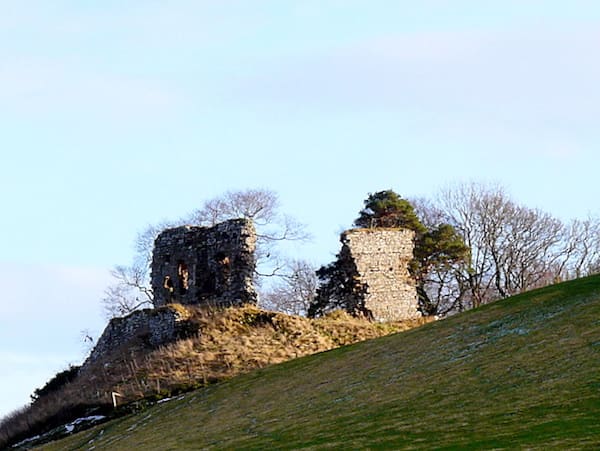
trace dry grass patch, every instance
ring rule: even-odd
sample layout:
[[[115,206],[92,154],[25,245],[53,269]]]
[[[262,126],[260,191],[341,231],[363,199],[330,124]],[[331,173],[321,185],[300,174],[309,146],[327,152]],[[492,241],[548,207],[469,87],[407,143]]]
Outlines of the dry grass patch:
[[[335,312],[330,315],[315,320],[262,310],[252,305],[239,308],[230,308],[218,311],[204,308],[190,308],[189,312],[192,319],[199,324],[200,333],[197,337],[179,341],[147,354],[141,369],[147,378],[159,381],[160,387],[179,387],[186,384],[205,383],[224,379],[259,368],[361,341],[386,335],[420,325],[429,320],[425,319],[402,323],[381,324],[355,318],[343,312]]]

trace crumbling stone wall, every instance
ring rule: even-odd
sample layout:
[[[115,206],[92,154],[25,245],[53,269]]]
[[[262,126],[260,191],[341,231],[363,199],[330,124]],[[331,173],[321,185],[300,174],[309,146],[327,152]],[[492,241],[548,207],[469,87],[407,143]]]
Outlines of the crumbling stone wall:
[[[151,284],[154,295],[154,305],[159,306],[171,303],[190,304],[205,304],[221,306],[238,305],[257,302],[257,295],[252,282],[255,269],[256,232],[251,221],[244,219],[233,219],[210,228],[197,226],[184,226],[165,230],[156,238],[151,269]]]
[[[83,366],[84,370],[91,364],[108,357],[113,357],[141,349],[153,349],[165,344],[194,335],[199,331],[196,324],[188,320],[189,315],[183,307],[169,306],[156,309],[147,309],[133,312],[125,317],[111,319]]]
[[[408,229],[380,228],[348,230],[342,234],[341,239],[343,245],[340,257],[350,260],[346,266],[356,268],[356,280],[363,289],[354,302],[362,303],[361,309],[365,310],[377,321],[398,321],[417,318],[422,316],[418,309],[418,300],[415,281],[409,272],[408,266],[413,257],[414,241],[414,232]]]

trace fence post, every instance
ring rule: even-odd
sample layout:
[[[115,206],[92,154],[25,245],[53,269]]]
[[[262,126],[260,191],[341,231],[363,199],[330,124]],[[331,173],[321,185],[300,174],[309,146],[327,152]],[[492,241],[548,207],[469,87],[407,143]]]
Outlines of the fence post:
[[[113,402],[113,406],[116,410],[117,406],[117,399],[115,398],[119,397],[124,398],[122,397],[124,396],[119,393],[115,392],[111,392],[112,402]]]

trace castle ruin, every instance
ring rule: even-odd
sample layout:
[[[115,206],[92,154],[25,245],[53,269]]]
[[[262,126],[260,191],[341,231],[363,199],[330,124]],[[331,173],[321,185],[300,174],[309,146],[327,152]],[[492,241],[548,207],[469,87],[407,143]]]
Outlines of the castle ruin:
[[[252,282],[255,270],[256,233],[251,220],[245,219],[233,219],[210,227],[192,226],[188,225],[164,230],[156,237],[151,268],[151,284],[154,295],[154,303],[155,307],[173,303],[188,304],[205,304],[219,306],[239,305],[257,302],[257,295]]]
[[[374,228],[370,229],[354,229],[344,232],[341,236],[342,248],[339,257],[345,261],[344,266],[355,272],[351,276],[363,290],[351,297],[352,302],[361,304],[359,309],[352,305],[351,309],[366,311],[375,321],[399,321],[418,318],[422,316],[418,308],[418,300],[415,281],[409,272],[408,265],[413,258],[414,240],[414,232],[408,229],[386,228]]]
[[[154,308],[135,311],[124,317],[111,319],[81,370],[88,371],[94,364],[107,358],[140,349],[152,349],[194,335],[198,332],[198,325],[189,319],[188,311],[174,304],[195,304],[219,306],[241,305],[247,303],[256,303],[257,295],[252,282],[255,268],[256,233],[251,220],[235,219],[218,224],[214,227],[184,226],[164,230],[156,237],[151,268],[151,284],[154,295]]]
[[[129,352],[138,348],[154,348],[198,333],[197,325],[189,320],[186,310],[173,304],[228,306],[257,302],[257,295],[252,282],[255,270],[256,233],[251,220],[235,219],[218,224],[214,227],[184,226],[164,230],[156,237],[151,270],[151,279],[155,308],[135,312],[123,318],[112,318],[83,367],[82,371],[92,367],[94,363],[120,352]],[[355,290],[348,298],[347,308],[352,312],[362,311],[376,321],[399,321],[420,318],[415,283],[408,270],[409,263],[413,257],[414,232],[404,229],[351,229],[341,234],[342,248],[339,257],[351,280],[355,281],[360,290]]]

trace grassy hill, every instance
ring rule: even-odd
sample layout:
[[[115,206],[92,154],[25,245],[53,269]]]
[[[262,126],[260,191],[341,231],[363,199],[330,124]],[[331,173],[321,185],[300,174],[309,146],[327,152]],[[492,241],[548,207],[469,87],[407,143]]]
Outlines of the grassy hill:
[[[157,405],[137,415],[121,418],[44,447],[48,450],[95,449],[125,450],[138,449],[316,449],[320,448],[349,449],[389,448],[398,449],[600,449],[600,275],[533,291],[409,331],[298,359],[252,372]]]
[[[0,420],[0,448],[35,437],[28,445],[44,443],[86,427],[88,421],[71,423],[82,418],[104,416],[119,416],[160,399],[201,387],[261,368],[311,354],[417,327],[433,319],[421,318],[401,322],[373,323],[364,318],[355,318],[342,311],[336,311],[316,319],[312,319],[264,310],[251,305],[226,308],[199,307],[172,304],[142,314],[152,315],[165,310],[175,310],[185,319],[182,330],[192,332],[188,337],[157,347],[150,342],[148,331],[142,328],[125,342],[115,343],[94,360],[56,375],[42,390],[35,402],[12,415]],[[113,411],[112,392],[118,393],[119,411]],[[120,323],[129,319],[115,319]]]

